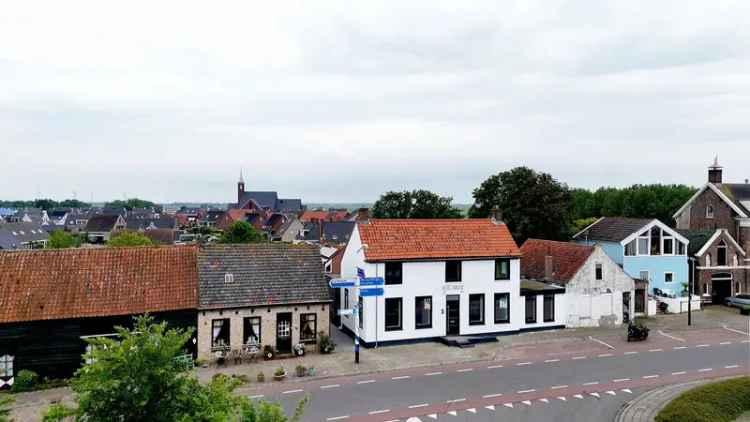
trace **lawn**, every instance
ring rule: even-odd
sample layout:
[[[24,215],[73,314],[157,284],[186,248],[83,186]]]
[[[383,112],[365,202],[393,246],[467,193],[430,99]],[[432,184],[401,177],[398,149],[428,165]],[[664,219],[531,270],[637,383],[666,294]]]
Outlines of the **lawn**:
[[[655,422],[729,422],[734,421],[750,410],[750,377],[742,377],[714,383],[698,387],[683,393],[666,406],[655,418]]]

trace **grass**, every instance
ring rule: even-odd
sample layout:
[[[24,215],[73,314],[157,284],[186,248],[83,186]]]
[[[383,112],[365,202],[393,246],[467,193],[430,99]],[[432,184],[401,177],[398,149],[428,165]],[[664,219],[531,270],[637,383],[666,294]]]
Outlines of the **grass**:
[[[692,389],[680,395],[666,406],[655,418],[655,422],[729,422],[734,421],[750,409],[750,377],[743,377],[709,384]]]

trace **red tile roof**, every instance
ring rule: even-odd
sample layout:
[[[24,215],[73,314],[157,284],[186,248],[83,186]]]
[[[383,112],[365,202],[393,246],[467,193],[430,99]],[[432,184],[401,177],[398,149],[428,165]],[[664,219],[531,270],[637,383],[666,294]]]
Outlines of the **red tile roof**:
[[[3,252],[0,255],[0,323],[86,317],[124,315],[188,309],[197,309],[197,249],[193,246],[170,246],[165,247],[97,248]]]
[[[309,222],[317,220],[320,221],[328,221],[329,217],[329,212],[327,211],[317,210],[319,211],[307,211],[303,212],[299,219],[303,222]]]
[[[553,273],[552,280],[546,280],[566,284],[578,271],[594,251],[594,247],[581,245],[573,243],[534,239],[528,239],[521,247],[522,256],[521,263],[521,276],[528,279],[545,280],[545,261],[547,256],[553,256]]]
[[[433,219],[429,220],[413,219],[376,219],[357,224],[363,244],[369,245],[365,248],[365,259],[369,261],[410,260],[442,258],[480,258],[520,256],[520,251],[505,224],[495,223],[489,219]]]

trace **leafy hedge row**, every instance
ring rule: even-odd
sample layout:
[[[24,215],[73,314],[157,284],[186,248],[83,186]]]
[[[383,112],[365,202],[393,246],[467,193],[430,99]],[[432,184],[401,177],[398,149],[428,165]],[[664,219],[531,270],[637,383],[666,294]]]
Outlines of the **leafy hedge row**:
[[[655,418],[655,422],[729,422],[733,421],[745,412],[750,410],[750,377],[743,377],[725,381],[709,384],[692,389],[680,395],[664,408]]]

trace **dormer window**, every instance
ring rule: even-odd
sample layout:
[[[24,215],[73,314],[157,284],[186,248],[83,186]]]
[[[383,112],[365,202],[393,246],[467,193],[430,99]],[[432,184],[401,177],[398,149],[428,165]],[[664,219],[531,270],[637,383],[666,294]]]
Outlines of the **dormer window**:
[[[706,208],[706,218],[711,219],[715,218],[714,217],[714,208],[712,204],[708,204]]]
[[[234,281],[234,275],[231,273],[225,273],[224,278],[225,283],[233,283]]]

